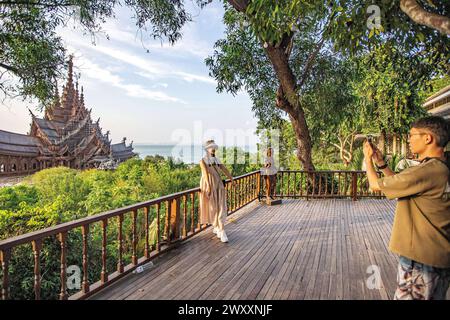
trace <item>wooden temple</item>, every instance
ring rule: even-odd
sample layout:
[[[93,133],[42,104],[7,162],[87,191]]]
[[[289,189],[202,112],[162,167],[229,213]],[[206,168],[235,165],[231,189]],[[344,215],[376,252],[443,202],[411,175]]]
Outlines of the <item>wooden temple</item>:
[[[56,92],[54,102],[45,108],[45,114],[43,118],[36,117],[30,110],[32,121],[30,131],[27,135],[0,130],[0,175],[4,176],[20,174],[26,174],[54,166],[65,166],[80,169],[99,167],[103,163],[110,162],[118,163],[126,160],[134,156],[132,142],[127,145],[125,137],[120,143],[112,144],[109,138],[109,131],[103,133],[99,123],[100,119],[94,122],[91,117],[91,109],[86,108],[84,99],[83,86],[79,92],[77,83],[73,82],[73,63],[70,57],[67,83],[63,87],[61,96]]]

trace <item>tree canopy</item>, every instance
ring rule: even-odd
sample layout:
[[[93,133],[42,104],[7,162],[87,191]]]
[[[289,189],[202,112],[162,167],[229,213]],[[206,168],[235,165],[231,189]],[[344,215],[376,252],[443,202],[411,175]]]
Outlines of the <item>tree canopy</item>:
[[[304,0],[223,0],[225,11],[226,38],[218,41],[214,55],[206,60],[212,74],[218,81],[218,91],[235,93],[239,90],[246,90],[252,99],[254,112],[264,124],[277,123],[286,114],[293,125],[297,146],[297,156],[305,169],[314,170],[311,156],[312,140],[318,132],[317,119],[337,123],[349,113],[343,111],[353,98],[349,87],[354,74],[349,71],[354,59],[365,66],[359,68],[365,79],[359,91],[373,93],[369,98],[378,106],[389,103],[386,93],[399,95],[392,104],[399,110],[412,109],[398,116],[413,114],[418,102],[414,92],[433,78],[449,71],[450,44],[447,31],[450,3],[445,0],[407,0],[381,1],[375,6],[371,0],[342,0],[332,1]],[[119,6],[126,6],[133,10],[136,27],[151,36],[174,43],[182,36],[181,27],[193,19],[185,7],[186,0],[108,0],[102,1],[72,0],[0,0],[0,71],[0,89],[7,95],[15,94],[24,97],[36,97],[43,105],[51,100],[58,79],[65,64],[66,52],[55,30],[72,20],[86,32],[95,34],[107,18],[112,17]],[[212,0],[194,0],[201,8]],[[373,78],[367,70],[374,73]]]
[[[185,8],[184,1],[144,0],[0,0],[0,92],[5,97],[37,98],[40,103],[41,107],[52,102],[58,79],[63,78],[63,70],[67,68],[67,54],[61,38],[57,33],[57,28],[63,28],[73,23],[84,32],[93,35],[100,31],[103,23],[109,18],[113,18],[116,10],[122,6],[128,7],[133,13],[134,22],[137,28],[151,37],[161,39],[173,44],[181,37],[181,28],[193,18]],[[195,0],[201,8],[211,0]]]

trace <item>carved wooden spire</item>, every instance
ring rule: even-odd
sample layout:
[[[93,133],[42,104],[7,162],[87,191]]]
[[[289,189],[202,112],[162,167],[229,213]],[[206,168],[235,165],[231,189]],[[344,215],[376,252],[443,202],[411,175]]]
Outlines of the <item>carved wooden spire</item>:
[[[83,86],[81,86],[80,102],[81,106],[85,107],[84,106],[84,95]]]
[[[58,84],[56,83],[55,93],[54,100],[54,107],[58,107],[58,109],[61,105],[60,104],[60,99],[58,87]]]
[[[73,83],[73,55],[71,55],[69,56],[68,67],[68,81],[69,83]]]
[[[64,88],[62,96],[62,107],[67,110],[71,110],[73,106],[76,101],[76,94],[74,85],[73,80],[73,55],[69,55],[68,70],[68,79],[65,87]],[[63,119],[66,121],[69,119]]]
[[[30,110],[32,109],[27,108],[32,118],[36,118],[36,117],[32,111]]]

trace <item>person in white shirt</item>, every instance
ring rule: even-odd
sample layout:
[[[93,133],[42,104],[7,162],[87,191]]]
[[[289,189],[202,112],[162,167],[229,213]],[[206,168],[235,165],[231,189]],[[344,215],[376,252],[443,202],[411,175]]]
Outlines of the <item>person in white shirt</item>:
[[[213,224],[213,231],[222,242],[228,242],[228,238],[224,229],[224,225],[227,214],[227,203],[226,196],[227,194],[220,174],[220,170],[230,179],[232,184],[234,184],[233,178],[231,174],[215,155],[215,152],[218,148],[217,144],[215,144],[214,140],[208,140],[205,144],[206,155],[200,160],[200,164],[202,175],[200,181],[200,224]]]
[[[274,195],[276,183],[276,175],[278,171],[278,170],[275,165],[275,162],[273,156],[273,148],[269,147],[267,150],[266,156],[264,160],[264,168],[262,169],[262,173],[265,177],[266,190],[269,191],[266,193],[272,200]]]

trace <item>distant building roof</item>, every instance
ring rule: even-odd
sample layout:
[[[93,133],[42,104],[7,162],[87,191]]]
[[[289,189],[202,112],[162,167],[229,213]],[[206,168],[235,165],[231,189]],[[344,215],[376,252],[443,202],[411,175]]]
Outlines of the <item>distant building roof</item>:
[[[9,132],[8,131],[0,130],[0,152],[3,154],[23,156],[37,156],[39,152],[38,146],[40,145],[39,139],[31,136]]]
[[[132,157],[136,155],[133,151],[133,149],[132,145],[128,145],[128,147],[125,143],[125,141],[120,142],[122,143],[112,144],[111,145],[111,150],[113,158],[118,159],[127,159]]]
[[[440,116],[450,121],[450,84],[434,94],[427,98],[423,106],[428,112],[434,115]]]

